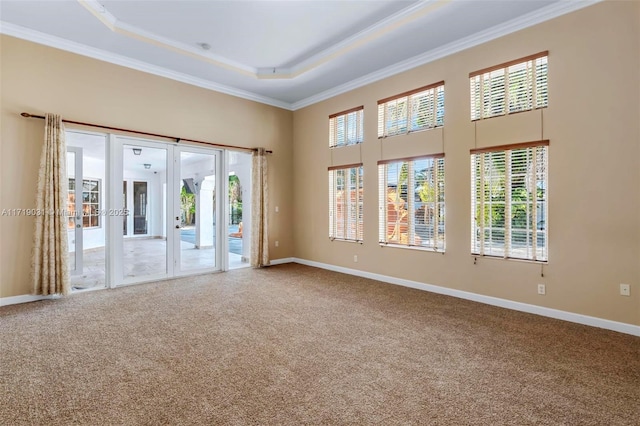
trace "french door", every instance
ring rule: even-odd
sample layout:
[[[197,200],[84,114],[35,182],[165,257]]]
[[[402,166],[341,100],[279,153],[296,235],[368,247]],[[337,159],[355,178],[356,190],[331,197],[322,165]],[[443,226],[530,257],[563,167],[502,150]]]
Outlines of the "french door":
[[[225,194],[220,189],[220,154],[214,151],[188,147],[175,146],[174,151],[174,197],[172,221],[174,237],[174,267],[175,275],[189,274],[195,272],[214,270],[220,270],[222,248],[219,236],[222,222],[218,219],[225,216],[221,213],[220,194]]]
[[[217,219],[224,216],[223,193],[221,151],[181,146],[132,138],[111,136],[111,153],[117,160],[113,169],[112,186],[118,190],[111,192],[111,201],[115,207],[113,211],[123,213],[112,217],[111,237],[113,242],[110,253],[114,261],[112,266],[113,274],[112,286],[123,285],[197,273],[216,271],[224,269],[222,255],[225,242],[220,237],[225,222]]]
[[[69,251],[68,255],[71,286],[73,290],[84,290],[104,288],[107,282],[107,268],[105,254],[107,221],[105,206],[106,149],[107,141],[106,135],[88,132],[68,131],[66,135],[67,145],[67,176],[68,180],[67,219],[67,227]]]

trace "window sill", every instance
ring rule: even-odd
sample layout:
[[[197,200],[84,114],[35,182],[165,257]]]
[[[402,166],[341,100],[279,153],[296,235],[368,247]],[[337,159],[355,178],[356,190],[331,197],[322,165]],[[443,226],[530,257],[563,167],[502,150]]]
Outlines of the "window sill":
[[[426,252],[445,255],[445,250],[440,250],[427,247],[411,245],[396,244],[390,243],[385,243],[379,242],[379,246],[383,248],[387,247],[389,248],[393,248],[406,249]]]
[[[548,108],[548,106],[543,106],[545,107],[539,107],[530,109],[520,110],[512,112],[494,115],[491,115],[491,116],[474,119],[471,120],[472,123],[478,122],[491,119],[494,118],[510,116],[528,112],[540,110]]]
[[[526,259],[506,257],[486,255],[475,254],[471,253],[471,256],[476,259],[482,258],[483,259],[497,260],[518,262],[539,265],[546,265],[550,262],[547,260],[538,260]]]
[[[352,240],[336,238],[329,238],[330,242],[339,242],[352,243],[356,243],[361,245],[363,244],[363,240]]]
[[[393,134],[382,136],[378,136],[378,139],[382,139],[393,138],[393,137],[407,135],[431,130],[440,129],[444,128],[444,125],[439,125],[441,126],[430,127],[422,129],[412,130],[400,133]]]
[[[360,145],[365,141],[359,141],[357,142],[348,144],[340,145],[329,146],[330,149],[342,148],[346,148],[347,147]]]

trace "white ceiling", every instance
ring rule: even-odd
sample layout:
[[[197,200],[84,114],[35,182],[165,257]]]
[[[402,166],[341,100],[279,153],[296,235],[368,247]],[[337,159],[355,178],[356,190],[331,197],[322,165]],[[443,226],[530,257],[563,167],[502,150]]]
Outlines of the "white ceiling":
[[[600,0],[477,0],[411,1],[397,0],[345,1],[340,0],[308,1],[284,0],[276,1],[104,0],[22,1],[0,0],[0,32],[25,39],[240,97],[294,110],[484,42],[589,5]]]

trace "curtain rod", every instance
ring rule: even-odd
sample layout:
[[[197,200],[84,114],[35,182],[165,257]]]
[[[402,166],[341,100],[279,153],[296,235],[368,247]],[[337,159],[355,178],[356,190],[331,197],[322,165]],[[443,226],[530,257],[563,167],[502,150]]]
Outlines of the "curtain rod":
[[[99,128],[119,131],[163,138],[170,139],[174,139],[177,144],[183,141],[201,144],[224,148],[249,151],[257,151],[257,148],[249,148],[203,141],[191,139],[181,138],[173,136],[152,133],[108,126],[91,123],[81,122],[63,119],[62,122],[68,123]],[[31,118],[44,119],[44,116],[36,115],[24,112],[20,114],[22,117]],[[268,150],[265,152],[270,154],[274,151]]]

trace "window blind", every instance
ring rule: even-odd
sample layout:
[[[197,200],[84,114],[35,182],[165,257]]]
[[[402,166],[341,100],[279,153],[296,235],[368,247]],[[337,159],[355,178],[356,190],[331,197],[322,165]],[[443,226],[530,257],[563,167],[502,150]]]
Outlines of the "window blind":
[[[471,254],[538,261],[548,261],[548,149],[549,141],[545,140],[499,147],[471,150]]]
[[[436,155],[406,158],[378,162],[379,208],[379,243],[412,247],[421,247],[441,251],[445,251],[445,218],[444,153]]]
[[[329,183],[329,236],[331,240],[340,240],[357,241],[359,242],[363,240],[363,168],[361,163],[349,165],[330,167],[328,171]]]
[[[470,73],[471,113],[471,121],[540,108],[548,107],[548,51],[540,53]]]
[[[350,109],[329,116],[329,146],[333,148],[361,143],[363,142],[363,106]]]
[[[444,122],[444,81],[387,98],[378,101],[378,138],[403,134],[443,126]]]

